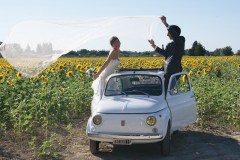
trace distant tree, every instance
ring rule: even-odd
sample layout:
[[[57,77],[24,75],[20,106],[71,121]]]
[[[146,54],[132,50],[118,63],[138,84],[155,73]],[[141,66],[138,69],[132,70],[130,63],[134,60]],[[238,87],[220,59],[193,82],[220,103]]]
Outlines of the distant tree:
[[[16,43],[12,44],[7,46],[11,46],[12,50],[13,48],[15,52],[20,54],[23,53],[23,50],[20,44]]]
[[[129,57],[130,53],[126,51],[123,51],[119,53],[121,54],[121,55],[125,57]]]
[[[29,44],[28,44],[25,50],[25,52],[31,52],[31,48],[30,48]]]
[[[92,50],[88,52],[88,56],[93,57],[98,55],[98,51],[96,50]]]
[[[222,48],[218,48],[213,52],[213,56],[232,56],[234,54],[231,47],[229,46]]]
[[[42,51],[42,45],[41,44],[37,44],[37,48],[36,49],[37,53],[42,53],[43,49]]]
[[[2,54],[0,52],[0,58],[2,58]],[[2,44],[1,40],[0,42],[0,46]],[[0,51],[1,51],[1,50],[0,49]]]
[[[198,42],[196,41],[195,41],[192,46],[192,48],[190,48],[188,53],[190,57],[191,56],[195,56],[194,53],[194,51],[196,47]]]
[[[98,54],[96,55],[101,56],[107,56],[108,55],[108,51],[102,50],[98,51]]]
[[[240,56],[240,51],[239,49],[236,53],[236,55]]]
[[[216,48],[212,54],[212,56],[220,56],[221,55],[221,51],[222,49],[221,48],[217,48],[217,50]]]
[[[206,50],[205,49],[202,45],[203,44],[199,43],[198,44],[195,49],[195,55],[200,56],[204,56],[206,54]]]
[[[221,55],[224,56],[232,56],[234,54],[231,47],[229,46],[226,47],[221,50]]]
[[[78,52],[72,51],[71,51],[66,54],[61,57],[76,57],[80,56],[76,53]]]
[[[184,55],[188,55],[189,57],[189,50],[191,49],[186,49],[184,53]]]
[[[81,56],[82,56],[86,55],[89,51],[86,49],[82,49],[76,52]]]
[[[198,41],[195,41],[192,46],[192,48],[188,50],[188,55],[193,56],[204,56],[206,53],[206,51],[202,44],[197,42]]]

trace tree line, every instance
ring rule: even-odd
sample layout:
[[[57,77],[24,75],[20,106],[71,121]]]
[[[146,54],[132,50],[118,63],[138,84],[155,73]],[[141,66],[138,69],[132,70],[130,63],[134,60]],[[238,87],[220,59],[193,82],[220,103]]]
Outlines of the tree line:
[[[218,48],[213,51],[209,51],[205,49],[205,47],[199,42],[195,41],[190,49],[186,49],[184,55],[191,56],[226,56],[239,55],[240,57],[240,50],[238,50],[235,54],[232,50],[231,46],[227,46],[223,48]],[[93,50],[81,49],[83,50],[76,51],[72,51],[65,55],[62,56],[64,57],[96,57],[107,56],[109,52],[110,51],[102,50]],[[121,51],[121,56],[126,57],[134,57],[153,56],[160,56],[159,54],[153,51],[134,52],[132,51]]]
[[[227,46],[223,48],[218,48],[213,51],[210,51],[206,50],[204,46],[199,42],[195,41],[190,49],[185,50],[185,54],[191,56],[230,56],[234,55],[234,52],[232,50],[231,46]],[[238,50],[235,54],[238,55],[240,55],[240,50]]]
[[[231,46],[227,46],[223,48],[218,48],[213,51],[210,51],[206,50],[204,46],[199,42],[195,41],[190,49],[186,49],[184,55],[191,56],[226,56],[239,55],[240,57],[240,50],[239,50],[235,53],[232,50]],[[80,49],[82,50],[75,51],[71,51],[68,53],[62,56],[63,57],[98,57],[107,56],[109,52],[110,51],[102,50],[94,50]],[[126,57],[144,57],[161,56],[161,55],[153,51],[144,51],[140,52],[136,51],[121,51],[121,56]],[[44,43],[42,45],[38,45],[36,53],[37,52],[38,53],[47,51],[48,53],[45,54],[51,54],[50,51],[51,50],[52,52],[52,44]],[[30,52],[34,52],[29,48],[31,47],[27,46],[26,50],[21,49],[20,45],[16,44],[14,44],[14,45],[18,46],[13,48],[18,48],[19,52],[27,51]],[[2,57],[2,56],[0,52],[0,57]]]

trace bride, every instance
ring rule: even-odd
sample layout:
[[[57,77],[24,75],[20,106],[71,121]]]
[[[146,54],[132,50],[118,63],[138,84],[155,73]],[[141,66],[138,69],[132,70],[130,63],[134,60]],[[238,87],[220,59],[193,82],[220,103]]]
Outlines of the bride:
[[[121,44],[119,40],[116,36],[114,36],[110,38],[110,43],[112,47],[111,51],[110,51],[108,56],[106,60],[98,72],[93,75],[94,80],[92,85],[92,89],[94,90],[93,102],[94,100],[95,102],[100,100],[103,94],[106,83],[106,78],[110,75],[114,73],[115,69],[120,63],[119,56],[120,50],[120,46]]]

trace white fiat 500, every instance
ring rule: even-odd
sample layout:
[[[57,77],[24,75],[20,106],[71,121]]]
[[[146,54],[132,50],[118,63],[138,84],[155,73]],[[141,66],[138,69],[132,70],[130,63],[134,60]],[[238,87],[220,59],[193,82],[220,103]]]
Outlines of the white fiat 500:
[[[162,71],[143,69],[126,69],[111,75],[107,79],[106,87],[102,96],[93,98],[91,109],[92,114],[88,121],[86,129],[86,133],[90,141],[90,151],[94,154],[98,152],[100,142],[109,142],[115,145],[127,145],[143,143],[154,143],[159,142],[162,154],[167,155],[170,151],[170,141],[172,133],[177,130],[195,122],[197,117],[196,108],[196,99],[191,87],[190,80],[186,72],[177,73],[171,76],[167,92],[165,97],[164,84],[164,72]]]

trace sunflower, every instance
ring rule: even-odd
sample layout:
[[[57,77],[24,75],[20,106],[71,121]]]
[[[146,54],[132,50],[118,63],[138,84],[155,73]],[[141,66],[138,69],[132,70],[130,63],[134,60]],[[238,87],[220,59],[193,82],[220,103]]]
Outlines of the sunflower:
[[[42,80],[45,84],[48,83],[48,78],[43,76],[42,76]]]
[[[56,70],[55,68],[52,68],[51,71],[52,72],[54,73]]]
[[[68,77],[72,77],[73,76],[73,72],[71,71],[70,70],[67,74]]]
[[[30,82],[32,82],[36,79],[32,77],[31,77],[30,80]]]
[[[61,88],[59,89],[61,93],[64,93],[64,88]]]
[[[5,78],[4,75],[0,75],[0,83],[4,82]]]
[[[240,68],[240,64],[238,64],[237,67]]]
[[[63,70],[64,68],[63,64],[62,66],[61,64],[59,67],[60,70]]]
[[[207,69],[205,67],[203,70],[203,75],[206,75],[207,73]]]
[[[186,80],[188,80],[186,75],[185,74],[182,76],[182,80],[184,83],[188,81]]]
[[[196,75],[197,73],[197,76],[199,76],[201,75],[201,71],[197,71]]]
[[[76,67],[76,70],[81,70],[82,67],[79,63]]]
[[[190,78],[191,75],[192,76],[193,73],[191,69],[188,74]]]
[[[22,76],[20,72],[17,73],[17,78],[20,79],[22,78]]]

